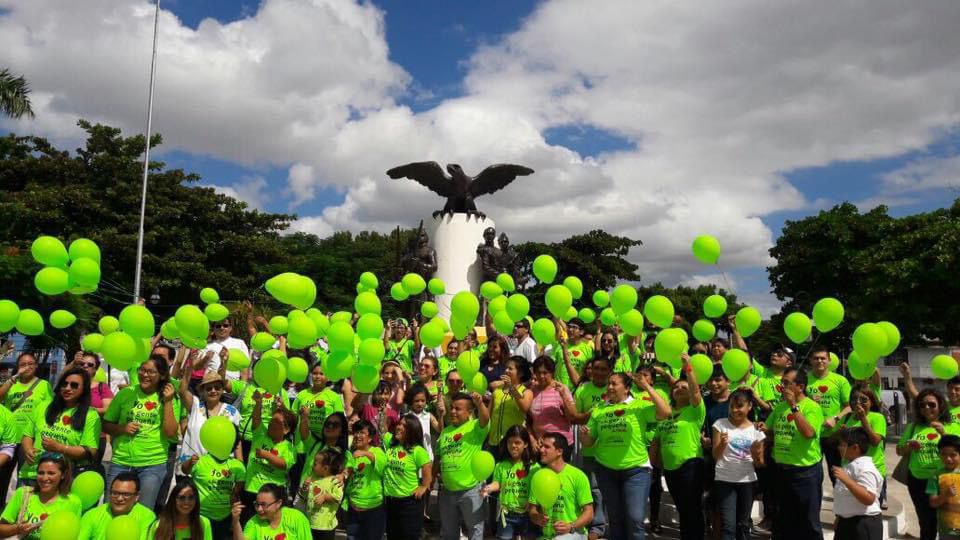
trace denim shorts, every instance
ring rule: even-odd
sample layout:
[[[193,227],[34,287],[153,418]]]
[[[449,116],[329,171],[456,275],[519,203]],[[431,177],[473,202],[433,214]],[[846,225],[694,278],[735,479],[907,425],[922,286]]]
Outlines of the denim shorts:
[[[497,532],[496,537],[501,540],[510,540],[517,536],[531,536],[534,528],[527,514],[523,513],[508,512],[503,513],[503,519],[497,521]]]

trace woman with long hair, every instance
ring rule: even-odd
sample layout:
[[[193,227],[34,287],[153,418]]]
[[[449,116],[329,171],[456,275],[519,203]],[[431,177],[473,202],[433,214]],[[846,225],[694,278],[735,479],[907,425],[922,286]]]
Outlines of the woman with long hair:
[[[110,404],[103,421],[103,429],[112,436],[113,454],[111,466],[106,479],[106,485],[111,485],[114,478],[122,472],[133,472],[139,476],[141,483],[140,503],[148,508],[154,507],[167,473],[168,447],[171,440],[175,440],[178,433],[180,410],[174,387],[169,382],[169,370],[165,358],[157,354],[152,356],[138,367],[139,384],[122,389]]]
[[[313,461],[307,455],[317,442],[321,442],[324,437],[324,428],[326,419],[337,412],[344,414],[344,405],[343,398],[335,392],[325,374],[319,360],[310,369],[310,387],[302,390],[298,393],[291,410],[300,416],[295,441],[295,445],[297,453],[297,461],[290,473],[290,481],[291,493],[295,493],[299,490],[300,477],[305,476],[304,471],[312,466]]]
[[[432,483],[432,460],[423,445],[423,434],[420,420],[412,414],[402,416],[400,423],[396,427],[391,443],[386,449],[386,464],[383,474],[383,488],[385,497],[387,526],[386,531],[388,540],[419,540],[423,529],[425,496],[429,497],[430,487]]]
[[[196,487],[191,479],[183,477],[179,479],[170,494],[165,505],[157,517],[157,521],[152,525],[148,533],[148,538],[159,540],[212,540],[212,533],[210,521],[200,514],[200,506]]]
[[[82,509],[79,498],[70,495],[72,476],[69,464],[61,455],[47,454],[40,458],[37,470],[36,489],[25,487],[18,488],[0,515],[0,538],[14,537],[32,540],[40,539],[39,529],[47,515],[60,511],[72,512],[79,517]]]
[[[39,407],[34,418],[34,426],[31,432],[25,433],[21,442],[25,460],[20,472],[20,480],[31,485],[36,476],[36,460],[43,452],[51,452],[61,454],[70,461],[75,469],[83,469],[91,467],[95,463],[101,431],[100,417],[91,405],[90,379],[88,373],[80,367],[74,367],[63,373],[58,382],[52,401]]]
[[[306,463],[313,463],[316,454],[326,449],[336,448],[346,457],[345,467],[352,467],[352,455],[349,451],[348,424],[346,415],[342,412],[338,411],[327,416],[324,422],[322,430],[322,438],[315,440],[310,448],[306,451]],[[305,467],[299,480],[301,484],[309,473],[309,468]]]
[[[529,443],[530,437],[529,432],[521,425],[514,425],[507,429],[499,445],[499,454],[504,457],[495,464],[492,481],[481,489],[481,495],[485,497],[498,493],[497,515],[496,536],[499,540],[519,540],[530,536],[531,528],[526,509],[530,490],[530,479],[539,466],[534,462]]]
[[[491,402],[491,422],[487,442],[488,446],[494,449],[498,449],[505,434],[512,426],[525,424],[527,413],[530,409],[533,399],[533,390],[527,387],[530,377],[530,369],[524,357],[514,356],[506,359],[504,373],[499,380],[492,383],[493,391]],[[502,459],[504,455],[497,455],[497,459]]]
[[[555,432],[563,434],[569,445],[573,444],[572,422],[576,417],[576,410],[573,396],[570,390],[554,378],[555,366],[554,360],[547,356],[540,356],[533,362],[533,398],[528,411],[529,423],[533,437],[533,442],[538,441],[546,432]]]
[[[98,381],[96,377],[101,365],[100,357],[96,353],[88,352],[81,352],[75,359],[73,364],[84,369],[88,374],[91,380],[91,406],[98,414],[102,418],[115,395],[108,384],[103,381]],[[96,469],[103,474],[101,462],[106,448],[107,436],[102,431],[98,443],[98,449],[94,461]]]
[[[52,399],[52,389],[48,381],[42,379],[37,376],[38,362],[33,352],[25,351],[17,355],[15,375],[0,385],[0,401],[11,412],[9,440],[14,441],[16,445],[13,456],[18,460],[23,460],[22,450],[20,443],[23,437],[30,429],[34,412],[39,405]],[[7,489],[16,461],[10,460],[0,470],[0,500],[6,500]]]
[[[480,372],[483,373],[489,383],[500,380],[503,374],[506,362],[510,357],[510,350],[505,338],[500,335],[496,335],[487,341],[487,348],[480,360]]]
[[[850,393],[849,402],[851,409],[841,420],[839,424],[842,428],[848,428],[863,427],[867,434],[871,447],[865,454],[869,456],[884,479],[884,487],[886,483],[886,472],[884,443],[887,429],[886,419],[880,410],[882,406],[877,395],[870,387],[868,383],[855,385]],[[884,504],[885,489],[881,489],[880,504]]]

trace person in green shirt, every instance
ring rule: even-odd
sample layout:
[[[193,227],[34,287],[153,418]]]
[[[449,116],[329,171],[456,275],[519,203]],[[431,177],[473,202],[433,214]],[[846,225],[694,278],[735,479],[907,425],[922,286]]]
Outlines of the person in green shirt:
[[[314,540],[334,540],[337,526],[337,512],[340,506],[344,495],[342,482],[338,477],[344,469],[345,461],[344,455],[338,448],[328,448],[316,454],[308,475],[302,483],[294,506],[304,512],[309,518]]]
[[[914,402],[914,421],[906,425],[896,448],[897,454],[908,460],[909,473],[907,487],[918,517],[921,538],[932,539],[937,536],[937,518],[935,509],[931,506],[926,491],[927,481],[935,476],[941,465],[938,443],[944,435],[960,435],[960,423],[950,421],[948,402],[938,390],[927,388],[919,392]]]
[[[70,494],[70,479],[68,474],[69,466],[62,456],[46,455],[40,459],[37,473],[36,490],[26,487],[18,488],[0,515],[0,537],[15,537],[27,540],[38,540],[40,536],[40,527],[48,516],[56,512],[65,511],[80,516],[82,508],[81,502],[77,496]]]
[[[202,456],[193,456],[181,465],[182,472],[192,478],[196,487],[201,515],[210,521],[212,533],[215,538],[228,538],[231,534],[230,512],[232,500],[241,492],[245,479],[246,469],[241,461],[231,456],[225,460],[221,460],[209,453]]]
[[[590,375],[590,381],[578,386],[574,394],[574,401],[576,408],[576,414],[573,420],[575,424],[586,424],[589,420],[595,406],[602,404],[606,398],[609,377],[614,370],[614,359],[608,355],[594,357],[586,366]],[[602,493],[597,482],[597,463],[595,459],[596,447],[584,447],[581,451],[583,461],[582,466],[589,479],[594,505],[593,519],[590,525],[590,533],[602,537],[606,524],[606,518],[603,507]]]
[[[556,432],[548,432],[541,437],[540,446],[540,459],[542,466],[556,473],[560,481],[559,495],[549,510],[531,503],[529,513],[531,522],[542,529],[541,539],[559,539],[578,540],[586,538],[586,526],[590,524],[593,518],[593,501],[588,477],[582,471],[564,461],[564,455],[569,449],[569,445],[564,435]]]
[[[15,374],[0,386],[0,401],[12,414],[4,429],[9,429],[9,440],[16,445],[14,449],[14,456],[22,455],[20,444],[26,432],[30,430],[34,412],[40,405],[53,399],[50,383],[37,377],[38,361],[32,352],[24,351],[19,354],[16,360],[17,369]],[[5,500],[8,487],[15,465],[15,459],[7,462],[0,470],[0,500]]]
[[[351,539],[366,540],[378,540],[383,537],[386,527],[386,513],[383,496],[383,477],[386,466],[386,456],[381,448],[372,446],[372,441],[377,429],[369,421],[361,419],[355,422],[352,427],[353,440],[352,447],[353,465],[349,472],[349,479],[345,488],[345,496],[348,504],[347,523],[347,534]]]
[[[300,415],[298,427],[294,441],[297,453],[297,462],[291,470],[291,486],[297,487],[306,463],[306,454],[323,436],[323,426],[326,418],[336,412],[344,412],[343,398],[334,391],[324,373],[321,365],[318,361],[312,367],[310,372],[311,388],[300,390],[293,403],[292,410]]]
[[[112,436],[113,455],[107,478],[108,486],[119,473],[128,471],[137,473],[142,483],[140,490],[140,502],[151,509],[156,503],[160,488],[167,474],[168,448],[169,440],[178,437],[180,408],[173,385],[169,383],[169,373],[166,361],[160,355],[154,355],[138,367],[139,384],[122,389],[110,404],[103,419],[103,430]]]
[[[949,379],[946,383],[946,391],[945,395],[950,413],[950,421],[955,422],[960,422],[960,375]],[[899,365],[899,370],[904,380],[906,393],[910,399],[915,400],[919,393],[914,381],[909,363],[904,362]],[[956,352],[954,356],[956,359]]]
[[[566,323],[558,320],[558,326],[561,330],[565,327],[567,335],[566,339],[561,338],[564,332],[560,332],[561,339],[559,339],[560,349],[555,349],[553,355],[556,367],[555,379],[573,390],[579,383],[585,364],[594,357],[594,343],[590,340],[586,339],[584,335],[584,324],[582,320],[575,318]]]
[[[484,520],[483,503],[480,493],[479,481],[474,477],[471,467],[472,457],[481,450],[489,430],[490,414],[479,392],[470,394],[458,393],[451,398],[450,424],[445,426],[437,441],[437,458],[433,463],[433,477],[442,479],[442,487],[440,495],[441,540],[459,540],[461,525],[467,530],[469,540],[483,540]],[[478,418],[472,418],[475,410]]]
[[[274,403],[274,412],[267,425],[263,425],[262,416],[265,395],[255,392],[253,397],[256,403],[253,412],[253,420],[254,438],[247,464],[244,492],[240,495],[249,512],[260,487],[265,484],[272,483],[285,486],[289,469],[295,463],[296,453],[291,438],[296,426],[297,416],[279,404]],[[280,394],[272,398],[277,401],[284,399]]]
[[[540,466],[532,463],[529,432],[521,425],[514,425],[507,430],[499,446],[500,454],[508,457],[496,463],[494,470],[492,482],[480,489],[481,497],[487,497],[497,492],[499,505],[496,536],[500,540],[515,540],[527,537],[530,526],[527,511],[531,476]]]
[[[792,367],[786,370],[781,381],[783,401],[771,411],[766,423],[757,424],[758,428],[764,430],[768,439],[772,438],[774,460],[777,464],[775,481],[776,493],[781,509],[774,518],[773,538],[798,539],[823,538],[819,515],[822,499],[823,469],[821,465],[821,452],[819,437],[823,422],[822,412],[818,404],[806,396],[807,373]]]
[[[198,489],[190,478],[182,477],[176,484],[170,493],[165,505],[148,531],[148,538],[158,540],[213,540],[212,531],[209,519],[201,515],[198,499]]]
[[[599,318],[597,322],[598,326],[594,343],[594,358],[602,357],[612,361],[614,366],[613,372],[633,373],[639,367],[640,359],[638,348],[640,340],[640,336],[625,336],[626,347],[622,349],[618,343],[618,337],[616,332],[612,330],[601,331]],[[602,504],[598,502],[595,506],[595,514]]]
[[[820,406],[824,420],[823,428],[820,434],[820,443],[831,484],[835,483],[832,468],[841,464],[841,458],[838,448],[838,442],[833,435],[837,432],[840,418],[850,410],[849,401],[851,386],[848,380],[843,376],[829,370],[830,361],[829,350],[824,346],[816,345],[811,348],[808,358],[810,369],[805,393]]]
[[[423,445],[423,433],[421,421],[414,414],[407,414],[402,417],[385,452],[386,463],[383,472],[383,488],[386,501],[386,532],[388,538],[407,538],[416,539],[421,537],[424,512],[423,497],[429,495],[432,478],[432,460]]]
[[[456,369],[456,361],[459,356],[461,344],[461,342],[454,338],[449,341],[446,346],[446,353],[438,358],[439,375],[441,380],[445,380],[449,371]]]
[[[881,403],[876,394],[865,385],[858,385],[852,389],[849,402],[852,410],[842,418],[840,424],[840,428],[849,428],[862,427],[867,433],[871,447],[863,449],[865,455],[870,457],[881,476],[886,477],[886,469],[884,453],[884,444],[887,428],[885,417],[880,413]],[[842,464],[846,466],[846,459]]]
[[[386,352],[384,361],[394,361],[398,363],[404,373],[410,376],[414,376],[414,359],[420,348],[419,333],[416,329],[416,321],[414,321],[414,330],[412,338],[408,337],[407,322],[402,318],[389,322],[384,337],[384,345]]]
[[[302,512],[294,508],[287,507],[286,490],[280,485],[273,483],[266,483],[260,487],[255,498],[255,502],[251,503],[257,513],[241,528],[241,514],[245,511],[244,504],[238,501],[234,503],[231,513],[233,525],[233,533],[232,540],[309,540],[312,536],[310,522]]]
[[[942,464],[936,475],[928,480],[926,489],[931,507],[937,510],[940,540],[953,540],[960,537],[960,437],[953,435],[944,435],[938,443],[938,447]]]
[[[124,471],[114,477],[109,487],[109,502],[96,507],[83,514],[80,523],[80,533],[77,540],[106,540],[107,529],[114,517],[129,515],[137,521],[140,531],[139,538],[126,540],[148,540],[147,531],[156,518],[154,512],[145,506],[139,503],[141,488],[140,480],[137,474],[131,471]]]

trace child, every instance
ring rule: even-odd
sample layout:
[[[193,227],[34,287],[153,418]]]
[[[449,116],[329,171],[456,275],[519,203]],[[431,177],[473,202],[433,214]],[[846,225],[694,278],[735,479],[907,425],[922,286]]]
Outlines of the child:
[[[301,486],[295,506],[306,514],[309,518],[313,540],[334,540],[337,523],[336,514],[343,496],[343,488],[337,477],[343,470],[345,461],[344,455],[336,448],[328,448],[317,453],[314,459],[311,472]]]
[[[279,395],[275,397],[274,411],[267,426],[263,426],[262,417],[263,395],[256,391],[253,395],[255,403],[252,422],[254,436],[246,470],[245,490],[242,496],[246,518],[252,516],[256,496],[261,486],[270,483],[286,486],[288,469],[295,463],[296,451],[291,439],[296,426],[297,417],[280,403],[283,397]]]
[[[507,430],[500,444],[500,454],[510,457],[497,463],[493,473],[493,482],[480,489],[481,496],[486,497],[493,493],[499,492],[500,509],[498,513],[496,537],[501,540],[515,540],[531,536],[529,518],[526,512],[531,477],[539,468],[538,464],[531,465],[532,460],[529,445],[529,433],[522,425],[514,425]]]
[[[753,501],[752,486],[757,479],[755,468],[764,466],[764,454],[763,450],[765,435],[748,419],[752,408],[751,394],[746,389],[737,389],[728,399],[728,416],[715,421],[712,427],[713,456],[716,461],[714,482],[711,492],[719,511],[723,539],[749,540],[751,524],[750,514]]]
[[[960,437],[953,435],[943,435],[938,443],[938,447],[943,468],[927,482],[927,492],[930,496],[930,505],[938,510],[939,533],[941,540],[960,540]]]
[[[246,470],[242,462],[230,455],[226,460],[221,460],[208,453],[201,456],[193,456],[181,466],[182,472],[192,478],[196,486],[200,511],[200,515],[210,520],[213,538],[229,538],[232,534],[231,506],[236,492],[242,489]]]
[[[422,445],[427,452],[431,462],[433,460],[433,439],[432,434],[442,432],[442,426],[439,421],[427,408],[428,401],[431,397],[431,393],[422,384],[415,384],[407,393],[407,404],[411,414],[415,416],[420,423],[423,436]],[[437,394],[433,395],[433,399],[439,400],[441,395]]]
[[[389,406],[392,393],[392,387],[387,381],[382,380],[371,395],[361,393],[357,393],[353,401],[353,409],[359,413],[360,418],[370,423],[375,427],[374,438],[371,442],[371,446],[381,446],[380,433],[392,433],[399,421],[399,414],[395,408]]]
[[[347,533],[348,538],[360,540],[379,540],[384,536],[386,527],[386,516],[382,480],[383,473],[386,465],[386,457],[382,449],[373,445],[372,441],[376,435],[376,428],[368,421],[361,419],[353,423],[353,454],[354,462],[346,489],[346,494],[348,502]]]
[[[883,536],[883,531],[879,501],[879,494],[884,480],[869,455],[870,439],[865,429],[861,427],[844,429],[839,432],[840,443],[839,450],[842,459],[850,461],[845,467],[833,467],[832,471],[837,481],[834,492],[834,510],[837,517],[835,525],[835,537],[839,540],[880,540]]]

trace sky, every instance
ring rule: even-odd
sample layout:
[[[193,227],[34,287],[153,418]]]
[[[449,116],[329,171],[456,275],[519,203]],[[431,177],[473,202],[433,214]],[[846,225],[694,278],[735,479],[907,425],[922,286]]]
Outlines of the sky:
[[[739,0],[724,2],[513,0],[474,2],[439,0],[163,0],[153,129],[165,136],[157,158],[203,176],[202,184],[242,199],[257,209],[298,214],[294,229],[324,236],[336,230],[390,230],[397,225],[414,226],[443,202],[414,182],[388,180],[383,171],[401,163],[430,160],[460,163],[470,175],[495,162],[529,165],[536,173],[477,203],[515,241],[554,241],[598,227],[645,242],[629,254],[647,283],[719,283],[768,314],[777,309],[764,268],[772,263],[768,251],[786,223],[848,200],[865,210],[884,203],[897,216],[948,206],[960,193],[960,33],[955,32],[960,3],[950,0],[904,3],[893,0],[823,2]],[[0,131],[40,134],[72,149],[81,141],[78,117],[122,127],[128,135],[144,131],[154,4],[139,0],[0,0],[0,64],[28,77],[37,114],[35,120],[0,120]],[[701,266],[690,254],[690,242],[701,233],[718,237],[724,250],[718,267]]]

